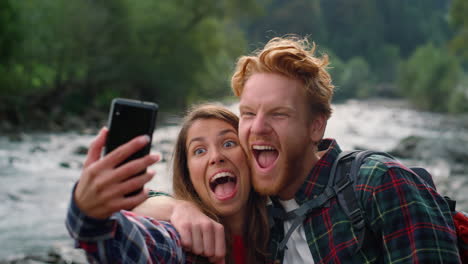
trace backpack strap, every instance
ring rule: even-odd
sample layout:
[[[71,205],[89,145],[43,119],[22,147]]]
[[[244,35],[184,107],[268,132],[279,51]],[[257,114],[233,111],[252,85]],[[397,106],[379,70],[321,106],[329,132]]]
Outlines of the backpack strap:
[[[365,158],[373,154],[378,154],[393,158],[392,156],[384,152],[364,151],[351,151],[341,152],[337,157],[331,167],[328,183],[323,192],[315,198],[307,201],[298,208],[287,213],[272,197],[273,205],[269,206],[270,226],[274,223],[274,219],[278,219],[281,223],[292,220],[292,224],[277,248],[282,251],[287,248],[286,244],[292,234],[305,219],[306,215],[311,211],[317,208],[323,207],[331,198],[338,196],[338,201],[345,213],[351,221],[353,226],[359,233],[359,245],[358,249],[362,247],[365,234],[365,219],[361,208],[356,197],[354,183],[357,177],[361,165]]]
[[[356,181],[359,174],[359,170],[365,159],[374,154],[381,155],[394,159],[391,155],[383,152],[378,152],[367,150],[363,151],[352,151],[344,160],[336,159],[334,165],[337,164],[337,168],[335,174],[335,185],[342,186],[342,191],[337,194],[338,202],[350,221],[354,229],[357,233],[358,246],[356,250],[357,251],[361,249],[366,241],[369,243],[370,239],[366,237],[374,237],[370,229],[365,227],[368,225],[366,221],[365,213],[361,207],[358,197],[356,197],[355,186]]]
[[[436,189],[436,187],[432,177],[430,173],[425,169],[421,167],[411,167],[410,169],[420,177],[424,181],[430,185],[435,191]]]
[[[281,220],[281,222],[292,220],[292,225],[286,233],[283,239],[279,245],[279,250],[283,250],[287,248],[286,244],[292,234],[297,228],[304,221],[307,214],[314,209],[319,208],[325,205],[329,200],[337,195],[341,191],[344,186],[336,186],[333,184],[335,180],[335,172],[337,168],[336,161],[332,166],[330,175],[329,177],[329,181],[323,192],[315,198],[307,201],[298,208],[294,210],[286,213],[282,207],[278,210],[277,206],[273,209],[269,209],[273,217]],[[337,160],[340,160],[351,155],[351,152],[343,152],[338,155]],[[282,209],[282,214],[280,211]]]

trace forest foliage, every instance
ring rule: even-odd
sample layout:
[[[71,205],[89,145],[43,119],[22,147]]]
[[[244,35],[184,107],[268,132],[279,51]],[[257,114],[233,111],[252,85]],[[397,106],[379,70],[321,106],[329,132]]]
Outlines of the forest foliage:
[[[240,0],[159,0],[58,0],[26,1],[4,0],[0,2],[0,119],[12,125],[25,125],[34,120],[45,120],[64,125],[70,116],[78,116],[90,119],[99,118],[107,111],[110,99],[117,96],[136,98],[158,102],[165,111],[184,108],[194,102],[206,99],[212,100],[230,95],[229,80],[237,57],[260,47],[272,37],[293,34],[307,37],[318,45],[319,51],[330,55],[332,76],[337,87],[336,100],[358,97],[383,96],[407,97],[422,109],[446,112],[467,112],[468,88],[466,73],[468,57],[468,3],[463,0],[378,0]]]

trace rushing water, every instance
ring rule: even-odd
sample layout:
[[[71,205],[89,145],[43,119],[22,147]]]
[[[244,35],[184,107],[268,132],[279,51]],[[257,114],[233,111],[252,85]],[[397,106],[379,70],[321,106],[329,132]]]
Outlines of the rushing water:
[[[79,177],[84,155],[76,154],[76,149],[82,146],[88,146],[95,134],[83,134],[70,132],[58,134],[38,133],[20,135],[21,140],[14,140],[0,134],[0,260],[26,255],[42,254],[54,246],[64,248],[72,247],[72,242],[68,235],[64,226],[64,220],[72,186]],[[364,148],[387,151],[393,148],[402,138],[413,135],[435,138],[460,138],[468,140],[468,127],[455,119],[446,116],[414,111],[405,106],[403,102],[375,100],[371,101],[352,101],[334,106],[334,113],[328,124],[326,136],[336,138],[343,149]],[[453,196],[457,199],[461,209],[467,210],[468,183],[466,165],[463,174],[451,175],[450,163],[442,158],[434,160],[411,161],[427,167],[434,176],[440,192]],[[153,150],[161,152],[165,159],[169,159],[172,146],[179,128],[175,126],[158,127],[154,135]],[[148,187],[170,192],[172,186],[169,176],[167,163],[161,162],[152,167],[158,172]],[[231,109],[236,110],[237,106],[233,105]]]

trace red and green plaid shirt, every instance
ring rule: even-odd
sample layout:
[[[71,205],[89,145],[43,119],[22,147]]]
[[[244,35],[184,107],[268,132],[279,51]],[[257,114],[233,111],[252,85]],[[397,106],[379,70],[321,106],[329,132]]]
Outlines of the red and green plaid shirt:
[[[146,264],[159,263],[163,264],[170,263],[183,263],[198,264],[209,263],[207,259],[183,251],[179,235],[173,226],[169,223],[162,221],[158,221],[148,217],[139,216],[131,212],[123,210],[113,214],[109,219],[98,219],[92,218],[86,215],[79,209],[74,200],[72,195],[69,206],[66,219],[66,226],[70,235],[75,241],[75,246],[84,250],[90,263],[131,263]]]
[[[361,250],[357,250],[358,246],[357,239],[358,234],[354,231],[351,223],[338,204],[336,198],[332,198],[328,206],[316,209],[310,212],[303,223],[309,249],[316,263],[461,263],[457,247],[457,239],[454,226],[448,206],[443,198],[407,168],[399,163],[383,156],[373,155],[364,161],[356,181],[355,189],[358,200],[365,212],[365,216],[375,237],[371,247],[365,245]],[[325,139],[319,149],[327,151],[312,169],[304,183],[296,194],[295,199],[299,206],[322,193],[328,182],[331,165],[341,151],[335,140]],[[285,252],[278,251],[278,246],[284,235],[284,227],[278,223],[272,227],[270,242],[272,257],[271,262],[281,263]]]

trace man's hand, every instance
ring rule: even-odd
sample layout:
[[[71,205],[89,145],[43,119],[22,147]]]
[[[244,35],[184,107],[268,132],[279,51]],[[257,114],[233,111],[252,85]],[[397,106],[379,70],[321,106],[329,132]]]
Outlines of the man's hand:
[[[74,194],[74,198],[77,205],[85,214],[91,217],[99,219],[105,219],[109,217],[114,213],[122,209],[130,209],[139,204],[147,198],[147,191],[143,191],[136,195],[126,197],[125,195],[144,186],[144,184],[151,180],[155,173],[149,170],[145,173],[137,176],[133,176],[143,170],[160,159],[158,155],[151,154],[124,164],[116,168],[125,159],[149,143],[149,136],[140,136],[121,146],[110,153],[101,159],[100,155],[105,142],[108,130],[104,127],[91,145],[89,149],[82,173]]]
[[[199,208],[190,202],[181,201],[174,207],[170,220],[180,235],[184,249],[197,255],[201,255],[209,258],[210,262],[215,263],[224,263],[224,259],[226,254],[225,234],[223,225],[206,216]]]
[[[195,205],[190,202],[175,199],[171,197],[163,196],[157,196],[149,198],[132,210],[139,215],[152,217],[158,220],[170,221],[174,226],[180,235],[182,244],[185,250],[193,253],[197,255],[208,257],[212,263],[224,263],[224,259],[226,254],[224,227],[220,224],[207,216]]]

